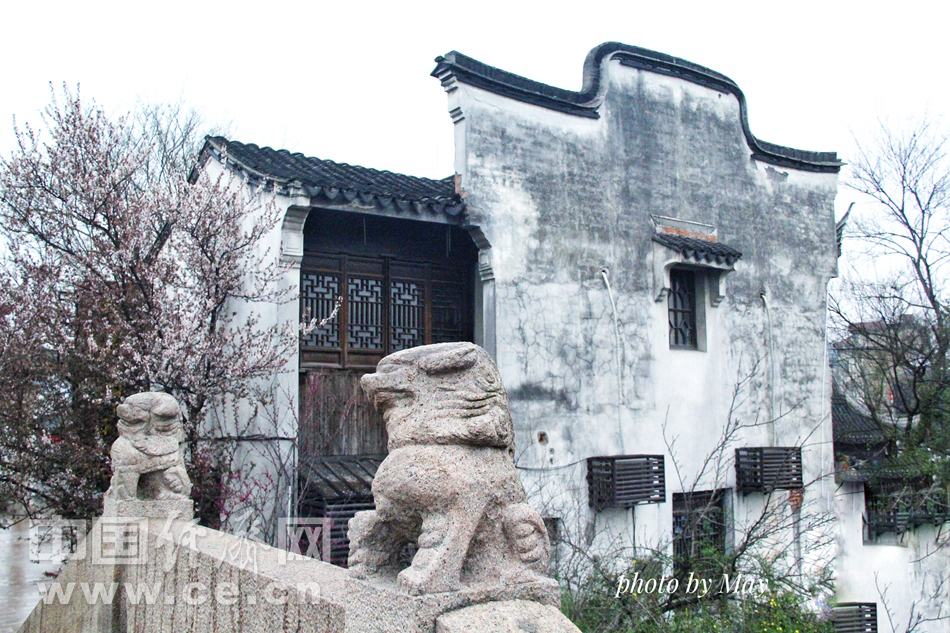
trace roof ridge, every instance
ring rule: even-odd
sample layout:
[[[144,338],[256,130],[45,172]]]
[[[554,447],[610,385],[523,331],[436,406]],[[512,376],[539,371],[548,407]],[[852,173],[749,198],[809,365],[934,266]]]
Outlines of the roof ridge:
[[[454,174],[439,179],[422,176],[417,176],[380,168],[354,164],[308,155],[300,151],[293,152],[284,148],[274,148],[268,145],[260,145],[226,138],[219,135],[205,138],[217,140],[229,145],[236,144],[257,149],[261,151],[267,151],[301,158],[305,160],[313,160],[345,168],[365,170],[381,174],[385,174],[417,180],[422,180],[434,183],[441,183],[454,180]]]
[[[592,49],[585,60],[583,68],[583,85],[581,91],[573,91],[545,84],[483,63],[456,51],[435,58],[436,66],[430,75],[439,79],[446,88],[455,80],[516,100],[572,115],[599,119],[598,109],[606,94],[607,82],[603,80],[605,60],[616,59],[623,65],[654,73],[680,78],[690,82],[736,96],[740,107],[740,122],[744,136],[755,158],[771,164],[815,172],[838,172],[842,164],[835,152],[801,150],[760,140],[752,134],[748,121],[748,108],[744,93],[732,79],[720,73],[686,60],[643,48],[616,42],[606,42]]]
[[[207,136],[202,156],[211,156],[234,171],[243,172],[256,181],[270,181],[280,185],[286,193],[295,188],[303,188],[302,193],[310,196],[313,204],[349,205],[350,203],[371,204],[386,212],[398,213],[446,215],[455,223],[461,222],[465,206],[464,202],[455,190],[454,175],[439,180],[313,157],[297,152],[233,140],[219,136]]]

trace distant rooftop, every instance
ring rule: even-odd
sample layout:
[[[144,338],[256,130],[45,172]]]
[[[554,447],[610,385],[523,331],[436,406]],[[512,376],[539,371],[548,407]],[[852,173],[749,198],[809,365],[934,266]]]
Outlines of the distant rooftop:
[[[848,401],[847,397],[836,381],[833,383],[832,410],[833,437],[835,444],[858,445],[876,444],[885,440],[881,427],[870,417],[856,410]]]

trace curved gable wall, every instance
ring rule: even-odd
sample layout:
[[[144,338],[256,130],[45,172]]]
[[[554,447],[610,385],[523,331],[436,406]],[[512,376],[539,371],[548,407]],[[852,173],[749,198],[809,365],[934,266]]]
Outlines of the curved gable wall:
[[[839,163],[831,152],[802,152],[761,143],[748,134],[741,91],[722,76],[678,60],[660,68],[631,63],[632,47],[598,57],[598,47],[588,59],[585,92],[556,90],[451,56],[442,57],[434,73],[446,89],[456,134],[456,169],[470,224],[477,227],[491,248],[482,250],[481,262],[490,262],[492,309],[498,362],[512,401],[521,465],[540,468],[572,463],[590,456],[626,453],[663,454],[663,422],[674,424],[686,471],[698,464],[729,415],[730,399],[738,379],[749,378],[751,387],[740,415],[749,422],[783,414],[778,422],[749,429],[742,442],[749,446],[792,445],[826,422],[824,358],[826,283],[837,272],[833,207]],[[718,240],[744,254],[726,280],[725,298],[717,308],[706,294],[706,351],[670,350],[666,301],[655,301],[653,219],[659,216],[711,226]],[[831,462],[819,452],[806,454],[806,480],[811,480]],[[601,270],[608,268],[619,330],[615,332],[612,308]],[[536,438],[542,430],[549,442],[542,447]]]

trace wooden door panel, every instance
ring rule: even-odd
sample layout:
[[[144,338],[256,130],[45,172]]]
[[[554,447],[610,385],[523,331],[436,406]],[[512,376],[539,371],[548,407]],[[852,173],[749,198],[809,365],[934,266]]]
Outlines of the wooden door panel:
[[[374,408],[360,387],[359,380],[367,371],[352,369],[313,369],[301,375],[300,396],[300,417],[299,438],[301,459],[306,460],[318,456],[385,454],[388,439],[382,417]]]

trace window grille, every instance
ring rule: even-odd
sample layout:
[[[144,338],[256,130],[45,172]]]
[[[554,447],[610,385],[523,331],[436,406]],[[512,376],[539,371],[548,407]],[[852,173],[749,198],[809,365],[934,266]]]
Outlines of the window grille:
[[[460,340],[460,337],[465,330],[465,314],[464,310],[465,302],[459,301],[459,293],[462,291],[458,284],[452,284],[432,283],[431,288],[432,293],[431,302],[431,329],[432,343],[452,342]]]
[[[471,310],[472,294],[470,283],[461,271],[434,264],[402,261],[387,257],[364,257],[308,253],[301,269],[301,320],[324,319],[332,313],[338,296],[343,295],[343,304],[334,321],[301,339],[301,360],[304,365],[327,365],[345,368],[374,368],[379,360],[390,353],[430,343],[472,340]]]
[[[383,327],[382,311],[383,307],[382,294],[383,279],[377,279],[353,276],[348,279],[347,328],[347,342],[348,348],[374,350],[383,348],[382,331]]]
[[[794,490],[803,488],[801,447],[753,447],[753,448],[736,448],[735,459],[737,482],[737,490],[744,493],[753,492],[770,492],[777,489]]]
[[[340,278],[339,274],[301,271],[301,312],[303,317],[307,319],[315,319],[319,322],[332,314],[337,297],[340,291]],[[335,320],[323,328],[313,331],[302,341],[302,345],[310,347],[319,347],[332,348],[339,347],[339,321]]]
[[[723,490],[673,493],[673,534],[674,574],[678,577],[686,576],[691,570],[703,574],[714,574],[715,570],[711,568],[714,562],[709,559],[725,552],[725,543],[726,529]]]
[[[696,286],[695,272],[689,270],[673,269],[670,272],[670,289],[668,301],[670,347],[675,348],[697,349]]]
[[[876,603],[843,603],[831,609],[835,633],[878,633]]]
[[[390,310],[391,351],[397,351],[423,345],[425,338],[424,310],[425,306],[423,285],[417,282],[393,280],[390,285]]]
[[[899,534],[925,524],[940,525],[950,520],[950,501],[945,490],[921,480],[912,481],[897,479],[865,484],[865,496],[867,535],[869,540],[873,540],[885,533]]]
[[[664,459],[663,455],[625,455],[593,457],[587,459],[587,474],[589,493],[589,504],[598,511],[608,508],[629,508],[642,503],[663,503],[666,497]]]

